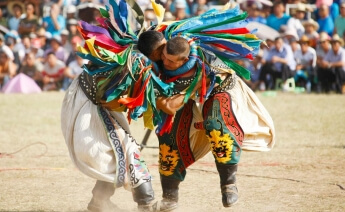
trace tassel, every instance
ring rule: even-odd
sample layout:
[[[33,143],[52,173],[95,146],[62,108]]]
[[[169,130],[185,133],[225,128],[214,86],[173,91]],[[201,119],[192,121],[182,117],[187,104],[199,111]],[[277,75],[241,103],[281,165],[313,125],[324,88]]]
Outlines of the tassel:
[[[165,133],[170,133],[172,128],[173,122],[173,120],[174,116],[172,115],[167,115],[167,116],[163,125],[159,133],[160,137],[161,136]]]
[[[118,102],[125,105],[130,109],[132,109],[143,104],[144,100],[145,92],[147,85],[151,77],[151,74],[146,80],[143,86],[140,86],[141,88],[139,93],[137,97],[133,98],[130,97],[126,98],[120,98]],[[139,89],[134,89],[133,95],[135,96]],[[139,86],[136,87],[139,88]]]

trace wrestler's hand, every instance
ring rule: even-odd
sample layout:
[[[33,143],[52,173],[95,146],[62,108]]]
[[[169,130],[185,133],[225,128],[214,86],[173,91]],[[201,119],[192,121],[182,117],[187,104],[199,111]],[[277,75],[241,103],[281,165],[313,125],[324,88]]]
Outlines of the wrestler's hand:
[[[156,102],[157,108],[170,115],[174,115],[184,104],[183,99],[184,101],[184,95],[182,94],[178,94],[171,97],[158,97],[156,100]]]

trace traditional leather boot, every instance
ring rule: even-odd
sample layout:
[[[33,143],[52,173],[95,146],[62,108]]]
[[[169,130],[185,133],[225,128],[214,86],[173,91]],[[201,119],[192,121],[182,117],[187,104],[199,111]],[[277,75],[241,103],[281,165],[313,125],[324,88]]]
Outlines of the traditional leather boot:
[[[224,207],[230,207],[238,202],[238,191],[236,185],[235,186],[236,180],[237,164],[232,165],[228,164],[216,164],[217,168],[220,178],[220,182],[222,197],[222,202]]]
[[[89,211],[96,212],[105,212],[116,211],[119,209],[112,201],[111,203],[110,197],[114,194],[115,190],[114,184],[107,182],[97,180],[97,181],[92,191],[93,196],[87,208]]]
[[[162,196],[163,197],[162,201],[155,203],[154,207],[155,211],[163,211],[165,212],[172,211],[178,207],[178,195],[179,185],[181,181],[176,179],[161,176],[161,184],[163,193]]]
[[[152,211],[152,203],[154,199],[154,192],[152,188],[151,182],[146,182],[137,187],[132,189],[133,199],[134,201],[138,203],[138,210],[144,212],[148,211]]]

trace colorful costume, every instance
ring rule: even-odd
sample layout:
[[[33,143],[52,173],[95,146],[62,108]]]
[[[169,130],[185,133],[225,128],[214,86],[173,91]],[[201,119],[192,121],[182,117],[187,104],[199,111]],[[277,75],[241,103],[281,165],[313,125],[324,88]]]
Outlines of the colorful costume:
[[[113,0],[109,0],[110,8],[100,10],[103,17],[98,20],[100,25],[94,26],[81,21],[79,29],[85,40],[85,46],[79,48],[79,56],[90,61],[91,65],[85,66],[78,84],[75,80],[66,94],[63,111],[69,111],[68,115],[63,114],[63,127],[66,140],[73,160],[83,172],[93,177],[110,182],[115,182],[116,186],[127,185],[130,181],[133,188],[148,179],[146,168],[138,157],[138,147],[129,135],[129,130],[120,113],[107,110],[100,106],[102,102],[108,103],[117,100],[126,108],[129,121],[143,116],[145,127],[150,129],[156,128],[160,143],[160,171],[164,199],[177,203],[179,182],[184,179],[186,168],[211,150],[215,157],[217,168],[220,174],[224,206],[231,206],[238,199],[230,194],[238,192],[235,184],[235,174],[242,149],[257,151],[267,151],[274,146],[274,127],[270,116],[255,95],[234,72],[247,79],[251,75],[247,70],[233,62],[234,59],[252,58],[256,55],[261,41],[246,29],[246,13],[241,13],[238,7],[231,9],[227,7],[220,11],[211,10],[200,16],[171,23],[160,23],[164,15],[158,4],[152,3],[159,22],[155,30],[164,31],[166,39],[181,35],[191,43],[191,52],[188,62],[176,71],[168,72],[155,64],[151,64],[135,47],[138,38],[143,28],[136,33],[131,29],[128,16],[128,6],[132,7],[132,12],[139,23],[143,27],[143,13],[133,0],[120,0],[118,4]],[[168,97],[177,93],[184,93],[186,105],[173,117],[157,110],[155,101],[156,95]],[[93,145],[101,145],[103,151],[106,165],[97,167],[92,161],[95,153]],[[194,77],[186,79],[181,76],[193,67],[197,67]],[[192,95],[198,81],[202,82],[200,96]],[[76,138],[87,148],[79,151],[76,147]],[[132,173],[134,164],[135,179],[126,178],[124,172]],[[96,135],[102,140],[102,144],[89,140]],[[219,77],[219,73],[227,73],[227,78],[222,81]],[[107,126],[100,136],[99,129],[102,125]],[[92,124],[97,123],[97,126],[85,125],[85,121]],[[209,86],[206,85],[206,77],[210,80]],[[122,150],[118,152],[118,144],[122,146]],[[118,136],[123,138],[118,142]],[[122,169],[123,165],[128,169]]]

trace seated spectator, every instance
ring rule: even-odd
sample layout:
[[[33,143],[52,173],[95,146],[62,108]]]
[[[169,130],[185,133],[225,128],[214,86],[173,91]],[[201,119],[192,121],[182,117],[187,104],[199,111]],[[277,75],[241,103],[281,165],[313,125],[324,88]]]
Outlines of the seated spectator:
[[[319,37],[319,35],[317,31],[319,28],[319,26],[317,22],[312,19],[309,19],[302,22],[302,23],[305,29],[305,35],[309,38],[310,42],[310,46],[314,48],[316,48]]]
[[[186,0],[170,0],[172,1],[167,1],[166,5],[166,9],[174,14],[176,18],[176,20],[181,20],[189,17],[191,13],[187,2]]]
[[[290,40],[294,40],[298,41],[299,39],[299,38],[296,31],[294,31],[296,30],[292,28],[288,28],[285,24],[284,26],[282,26],[283,33],[281,33],[281,35],[283,39],[284,43],[288,44],[292,41]]]
[[[39,25],[39,21],[37,16],[35,14],[35,7],[33,3],[26,3],[25,8],[26,6],[26,9],[25,18],[21,19],[19,24],[18,33],[19,33],[21,37],[27,35],[27,36],[31,34],[30,33],[34,32],[38,29]]]
[[[49,47],[50,49],[50,45],[48,41],[49,40],[47,36],[47,32],[46,32],[45,28],[41,27],[37,30],[36,34],[38,39],[39,38],[40,39],[41,47],[44,51],[48,49]]]
[[[43,25],[47,31],[47,32],[51,33],[52,36],[59,35],[64,28],[65,30],[66,24],[66,19],[61,15],[60,14],[60,7],[56,4],[52,4],[50,11],[50,15],[43,18]]]
[[[11,60],[12,62],[15,58],[14,55],[11,49],[7,46],[5,42],[5,38],[1,32],[0,33],[0,50],[3,50],[5,53],[6,51],[6,53]]]
[[[64,62],[68,59],[67,58],[68,55],[65,50],[62,46],[62,44],[61,37],[57,35],[55,37],[54,35],[50,41],[50,48],[45,51],[45,57],[46,57],[48,53],[53,52],[57,58],[58,59]]]
[[[65,63],[67,65],[69,65],[72,61],[76,60],[77,55],[76,53],[78,49],[78,45],[82,46],[83,44],[82,45],[83,40],[78,36],[74,36],[71,41],[72,49],[71,53],[70,51],[68,57]]]
[[[62,30],[61,34],[60,38],[61,36],[61,46],[66,50],[64,51],[68,53],[72,51],[72,47],[69,39],[69,31],[67,29],[63,29],[65,30]]]
[[[45,91],[58,90],[61,88],[64,74],[65,66],[64,62],[60,61],[55,55],[54,52],[49,52],[47,55],[46,62],[45,62],[42,74],[43,78],[42,80],[43,82],[43,90]]]
[[[332,48],[331,49],[324,58],[321,67],[324,68],[326,73],[333,75],[334,80],[335,84],[336,93],[342,93],[345,80],[345,49],[340,46],[344,46],[344,41],[340,38],[338,34],[336,34],[332,37],[331,44]],[[322,81],[323,79],[322,78],[320,77]]]
[[[168,12],[165,12],[163,21],[174,21],[176,18],[175,17],[171,12],[167,11]]]
[[[318,32],[326,32],[331,36],[332,36],[334,29],[334,23],[332,18],[329,13],[329,7],[326,5],[321,5],[318,11],[319,11],[318,13],[320,18],[317,21],[319,25],[319,29]]]
[[[323,68],[323,60],[331,48],[329,35],[325,32],[321,32],[320,34],[319,41],[319,45],[318,45],[316,50],[317,58],[317,66],[318,86],[318,90],[316,91],[320,92],[324,91],[327,93],[331,90],[331,86],[333,81],[334,81],[334,76],[330,73],[326,72],[328,71]]]
[[[261,73],[259,78],[261,82],[265,82],[266,88],[271,89],[275,86],[276,80],[277,78],[281,78],[285,82],[286,80],[294,75],[293,73],[296,67],[296,63],[291,49],[289,45],[285,44],[282,37],[275,38],[275,43],[273,48],[269,50],[268,54],[265,59],[264,57],[265,63],[262,68]],[[271,76],[272,82],[270,86],[267,81],[267,75]]]
[[[341,38],[344,35],[345,31],[345,1],[341,3],[340,8],[340,15],[335,19],[335,23],[334,34],[337,33]]]
[[[31,40],[30,50],[27,52],[31,52],[35,57],[35,59],[41,62],[45,61],[44,60],[44,52],[42,48],[41,47],[41,40],[39,38],[35,38]]]
[[[317,83],[316,68],[316,59],[317,61],[316,53],[315,49],[309,46],[310,42],[309,38],[305,35],[303,35],[300,40],[299,42],[301,46],[301,48],[295,52],[296,66],[296,72],[294,77],[296,84],[307,89],[308,92],[310,92],[312,88],[316,88]]]
[[[273,14],[269,15],[267,18],[267,25],[278,31],[280,31],[280,29],[282,25],[286,25],[290,17],[289,15],[285,14],[285,7],[283,2],[281,1],[275,1],[273,7]]]
[[[186,4],[185,0],[176,0],[174,4],[173,3],[174,7],[174,8],[176,20],[181,20],[185,19],[189,17],[188,13],[186,11],[187,6],[188,8],[187,2]]]
[[[6,46],[8,46],[12,53],[14,57],[13,62],[18,65],[20,65],[22,61],[23,58],[20,58],[20,53],[16,48],[15,50],[16,43],[16,39],[10,36],[6,36],[6,38],[5,42]],[[25,53],[24,54],[25,56]]]
[[[0,87],[2,87],[11,79],[16,75],[17,67],[17,66],[10,57],[9,53],[3,50],[5,49],[0,49]]]
[[[82,57],[76,56],[76,60],[72,61],[66,68],[64,73],[64,77],[62,86],[62,90],[65,91],[76,77],[77,77],[81,74],[83,70],[82,65],[83,67],[84,61]]]
[[[78,24],[78,21],[75,19],[69,19],[68,22],[67,28],[69,32],[69,40],[70,40],[75,36],[79,36],[79,33],[77,28]]]
[[[24,6],[22,2],[18,1],[10,1],[8,4],[8,10],[11,15],[11,16],[8,21],[8,26],[9,30],[13,30],[17,31],[19,26],[20,20],[21,20],[24,8]]]
[[[298,36],[298,38],[301,38],[303,34],[304,36],[305,29],[303,25],[302,26],[302,21],[304,20],[307,9],[306,5],[302,3],[298,3],[297,6],[298,7],[294,10],[293,17],[290,18],[287,23],[287,27],[290,29],[294,29],[296,32]]]
[[[260,82],[259,78],[260,76],[261,70],[263,63],[262,59],[263,55],[263,50],[260,50],[256,57],[250,62],[248,67],[246,68],[250,71],[251,75],[251,79],[249,80],[245,80],[246,84],[254,91],[256,91],[259,87],[260,86]],[[260,87],[260,90],[264,90],[265,89],[264,86],[262,87]]]
[[[263,5],[258,1],[255,1],[250,4],[249,4],[247,8],[248,12],[248,16],[247,20],[251,22],[258,22],[264,24],[268,23],[267,22],[266,19],[262,16],[261,15],[261,10],[263,9]]]
[[[296,38],[292,38],[290,39],[289,40],[289,44],[292,51],[295,56],[295,54],[296,52],[301,49],[301,47],[299,42]]]
[[[6,28],[8,28],[8,20],[6,16],[4,16],[3,10],[0,6],[0,25]]]
[[[333,21],[339,16],[339,8],[338,3],[332,0],[316,0],[316,4],[317,8],[315,12],[316,12],[316,19],[318,19],[320,18],[318,12],[318,11],[322,4],[327,6],[329,11],[330,11],[330,15]]]
[[[30,77],[31,78],[42,88],[42,75],[43,65],[40,61],[36,59],[34,54],[31,52],[27,52],[24,58],[24,61],[20,69],[19,68],[19,73],[23,73]]]
[[[193,2],[191,8],[191,13],[196,16],[202,14],[200,10],[202,8],[205,12],[209,10],[208,9],[207,0],[197,0]]]

